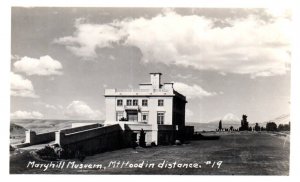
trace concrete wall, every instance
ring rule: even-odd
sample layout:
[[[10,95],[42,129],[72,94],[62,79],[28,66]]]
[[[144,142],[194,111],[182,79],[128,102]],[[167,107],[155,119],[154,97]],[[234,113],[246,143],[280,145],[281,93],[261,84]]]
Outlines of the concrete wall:
[[[31,130],[29,130],[25,132],[26,136],[25,143],[28,143],[30,145],[40,144],[43,143],[47,143],[55,140],[55,131],[51,132],[36,134],[36,132]]]
[[[112,125],[110,126],[93,128],[72,133],[65,133],[60,131],[56,132],[56,143],[66,150],[69,150],[73,152],[79,151],[86,154],[90,154],[109,150],[113,150],[118,149],[124,147],[122,134],[123,133],[121,128],[118,124],[116,125]]]
[[[145,139],[146,145],[151,145],[152,141],[153,142],[156,144],[157,144],[157,140],[152,140],[154,139],[152,138],[157,139],[153,137],[153,135],[152,126],[147,124],[125,124],[124,129],[124,141],[125,145],[130,146],[132,141],[131,140],[131,136],[134,132],[136,134],[137,142],[138,143],[140,136],[141,129],[143,129],[145,133]]]
[[[176,136],[175,126],[171,125],[158,125],[158,134],[157,132],[158,143],[159,145],[172,144],[175,142]]]
[[[71,128],[73,128],[85,126],[94,124],[98,124],[96,123],[88,123],[84,122],[82,123],[72,123]]]
[[[185,126],[185,139],[189,140],[192,139],[194,132],[194,126]]]
[[[94,124],[86,125],[83,126],[71,128],[60,130],[61,133],[70,134],[68,133],[73,133],[86,130],[94,128],[101,127],[102,125],[98,123]]]

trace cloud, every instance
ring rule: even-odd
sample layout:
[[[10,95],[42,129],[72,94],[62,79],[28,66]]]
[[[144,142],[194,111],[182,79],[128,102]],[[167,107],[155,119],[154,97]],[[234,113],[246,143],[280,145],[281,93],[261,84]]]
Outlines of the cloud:
[[[54,42],[65,45],[67,49],[76,55],[82,57],[96,57],[97,55],[95,50],[98,48],[113,47],[113,45],[121,41],[125,35],[118,27],[114,26],[114,23],[110,24],[100,24],[102,25],[83,23],[85,19],[77,19],[75,22],[76,31],[73,36],[68,36],[56,39]]]
[[[212,70],[223,73],[248,74],[253,78],[285,74],[289,69],[290,56],[291,24],[290,19],[281,16],[277,17],[273,17],[272,21],[265,21],[257,15],[251,14],[247,17],[234,19],[230,18],[223,19],[211,18],[195,15],[180,15],[173,11],[166,11],[156,16],[148,19],[142,17],[133,19],[116,20],[110,23],[104,24],[94,24],[88,23],[78,20],[75,24],[76,30],[73,35],[59,38],[54,41],[67,47],[66,48],[76,55],[87,59],[92,58],[97,56],[96,49],[108,47],[112,48],[116,45],[133,46],[139,48],[143,56],[142,62],[154,62],[172,65],[191,67],[200,70]],[[217,25],[219,21],[223,22],[221,27]]]
[[[22,111],[18,110],[20,111],[15,111],[15,112],[10,114],[11,118],[16,119],[39,119],[44,117],[43,114],[39,113],[41,112],[35,111],[30,112],[26,111]]]
[[[31,81],[22,77],[21,75],[16,74],[12,72],[11,73],[11,94],[12,96],[27,97],[34,98],[38,98],[39,96],[35,94],[34,88]]]
[[[48,104],[45,104],[45,106],[46,108],[56,110],[58,108],[54,105]]]
[[[16,54],[15,54],[16,55],[11,55],[11,60],[17,60],[22,58],[18,55]]]
[[[185,96],[190,99],[191,98],[199,98],[211,96],[218,95],[214,92],[209,92],[205,90],[200,86],[196,84],[190,85],[188,85],[184,83],[179,82],[175,82],[174,85],[174,89]]]
[[[51,58],[50,56],[46,55],[47,56],[43,56],[38,59],[34,58],[31,58],[26,56],[17,61],[13,64],[15,69],[15,71],[20,72],[26,73],[28,75],[38,75],[42,76],[57,75],[61,75],[62,73],[61,71],[62,67],[61,63],[58,61]]]
[[[188,109],[186,109],[186,115],[189,119],[190,118],[193,116],[194,116],[194,112],[192,110]]]
[[[94,110],[89,107],[85,102],[81,101],[72,101],[67,107],[64,113],[67,117],[74,119],[102,119],[102,113],[98,110]]]

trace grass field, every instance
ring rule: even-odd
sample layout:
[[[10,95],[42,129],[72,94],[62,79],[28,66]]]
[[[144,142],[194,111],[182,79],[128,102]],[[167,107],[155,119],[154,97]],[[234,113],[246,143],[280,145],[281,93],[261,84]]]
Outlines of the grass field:
[[[188,144],[178,145],[161,146],[149,148],[140,148],[134,149],[130,148],[108,152],[86,157],[82,164],[101,164],[107,168],[104,169],[87,169],[63,168],[65,169],[50,168],[45,171],[41,168],[27,168],[28,161],[34,161],[45,164],[50,162],[40,161],[35,158],[27,151],[17,154],[11,155],[10,160],[10,173],[15,174],[49,173],[54,174],[167,174],[190,175],[289,175],[289,151],[290,143],[284,136],[280,136],[270,133],[238,133],[222,134],[220,140],[204,140],[192,141]],[[141,163],[142,161],[155,164],[155,168],[130,168],[129,166],[121,168],[119,167],[116,168],[108,167],[110,161],[115,161],[135,163]],[[201,164],[201,168],[178,168],[178,166],[170,169],[166,168],[160,169],[156,166],[165,160],[171,163],[196,163]],[[219,169],[216,164],[215,166],[205,164],[206,161],[216,162],[223,161]],[[74,161],[78,164],[82,163],[79,161]],[[73,160],[64,162],[72,162]]]

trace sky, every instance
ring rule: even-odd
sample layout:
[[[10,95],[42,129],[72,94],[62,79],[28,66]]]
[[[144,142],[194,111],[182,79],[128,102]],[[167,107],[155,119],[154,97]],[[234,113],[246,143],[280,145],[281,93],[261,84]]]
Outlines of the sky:
[[[105,119],[104,88],[137,88],[139,83],[150,82],[149,72],[162,72],[162,82],[174,82],[175,89],[187,97],[186,121],[199,123],[219,120],[227,116],[241,118],[243,114],[247,114],[250,122],[263,122],[285,114],[289,114],[290,100],[291,24],[291,12],[284,9],[243,9],[205,8],[40,8],[29,8],[13,7],[12,11],[11,44],[11,118],[78,119]]]

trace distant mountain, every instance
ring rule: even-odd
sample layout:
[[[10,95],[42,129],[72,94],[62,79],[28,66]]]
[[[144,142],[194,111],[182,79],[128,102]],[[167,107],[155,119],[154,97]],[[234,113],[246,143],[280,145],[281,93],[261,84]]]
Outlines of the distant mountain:
[[[212,121],[208,123],[219,123],[220,120],[222,120],[222,124],[226,124],[228,125],[232,124],[234,125],[239,124],[240,126],[240,121],[242,120],[235,115],[231,113],[229,113],[227,114],[218,120]]]
[[[197,131],[204,131],[202,130],[209,131],[214,131],[218,128],[219,124],[219,121],[222,120],[222,127],[225,128],[230,128],[232,125],[234,129],[238,129],[240,126],[241,125],[240,120],[237,116],[231,113],[228,113],[221,118],[217,120],[211,121],[207,123],[186,123],[186,125],[189,125],[194,126],[194,130]]]
[[[194,123],[196,122],[190,123],[186,123],[186,125],[194,126],[195,131],[204,131],[202,130],[209,131],[214,131],[218,128],[219,122],[221,120],[222,120],[222,124],[223,128],[230,128],[230,126],[232,126],[236,129],[238,129],[241,125],[241,118],[239,118],[233,114],[232,113],[228,113],[221,119],[220,120],[216,120],[206,123]],[[265,127],[268,121],[269,122],[274,122],[278,125],[277,126],[280,124],[288,124],[290,121],[290,115],[288,114],[284,114],[264,122],[258,122],[259,126],[261,126]],[[255,122],[247,121],[249,122],[249,126],[253,127],[255,126]]]

